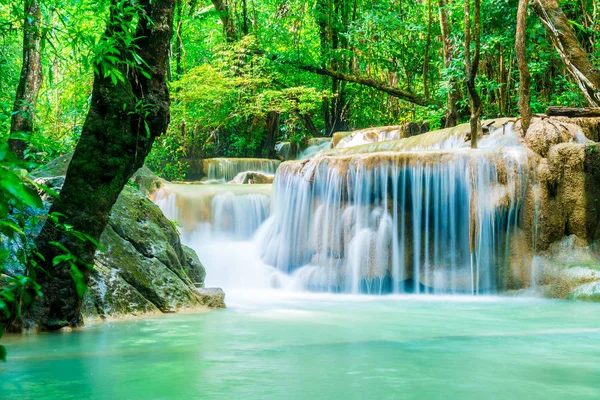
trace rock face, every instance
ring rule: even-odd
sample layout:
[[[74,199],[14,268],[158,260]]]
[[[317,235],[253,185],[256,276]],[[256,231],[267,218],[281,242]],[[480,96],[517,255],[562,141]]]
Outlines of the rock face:
[[[201,300],[200,300],[203,305],[210,308],[225,308],[226,306],[224,301],[225,295],[222,289],[218,288],[202,288],[198,290]]]
[[[133,184],[125,187],[114,206],[107,226],[100,239],[102,248],[98,250],[89,284],[89,291],[84,295],[83,313],[86,320],[123,318],[188,310],[224,307],[224,293],[215,291],[201,294],[197,291],[204,286],[205,271],[195,252],[182,244],[175,226],[146,195],[163,185],[164,181],[144,167],[133,176]],[[61,189],[71,154],[66,154],[33,173],[37,181],[57,191]],[[44,200],[48,209],[51,198],[45,196]]]
[[[537,270],[538,276],[539,291],[544,297],[567,298],[590,301],[600,301],[600,241],[596,241],[590,245],[575,235],[569,235],[558,241],[551,244],[547,250],[541,253],[533,263]]]
[[[177,232],[170,221],[166,219],[158,207],[136,190],[126,187],[113,208],[108,225],[99,241],[104,250],[97,253],[90,291],[91,296],[98,315],[104,318],[145,314],[158,311],[167,313],[196,308],[202,305],[193,283],[203,284],[204,271],[193,251],[184,247],[181,243]]]

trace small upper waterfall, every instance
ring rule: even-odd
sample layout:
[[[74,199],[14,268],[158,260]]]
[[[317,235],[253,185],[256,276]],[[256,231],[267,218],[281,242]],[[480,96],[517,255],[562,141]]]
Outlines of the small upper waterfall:
[[[200,235],[211,239],[220,238],[239,240],[251,238],[258,228],[268,217],[269,209],[271,185],[234,185],[166,184],[154,196],[154,200],[163,211],[166,217],[177,222],[181,227],[185,239],[190,235]]]
[[[250,171],[260,172],[268,174],[274,174],[280,163],[279,160],[260,159],[248,158],[212,158],[203,160],[203,170],[205,177],[208,182],[219,182],[224,183],[232,180],[240,173]]]
[[[304,148],[302,150],[301,146],[287,142],[280,142],[276,144],[275,149],[278,155],[285,160],[300,160],[309,158],[321,151],[330,149],[332,145],[332,138],[328,137],[317,137],[308,139]]]

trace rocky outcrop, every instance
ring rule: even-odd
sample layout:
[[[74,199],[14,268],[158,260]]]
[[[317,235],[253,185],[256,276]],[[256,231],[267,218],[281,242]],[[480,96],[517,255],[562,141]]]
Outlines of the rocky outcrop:
[[[200,300],[203,305],[209,308],[225,308],[226,306],[224,301],[225,295],[224,291],[219,288],[202,288],[197,290],[200,296]]]
[[[237,174],[234,179],[229,183],[242,184],[272,184],[274,179],[274,174],[268,174],[260,172],[252,171],[248,171]]]
[[[600,301],[600,241],[595,241],[590,245],[575,235],[569,235],[556,242],[552,243],[547,250],[540,253],[533,262],[533,273],[536,277],[539,292],[546,297],[592,301]]]
[[[202,305],[194,286],[194,280],[203,279],[204,273],[196,257],[191,256],[192,249],[185,250],[172,223],[166,219],[158,207],[136,190],[126,187],[113,208],[108,225],[101,237],[100,243],[103,249],[97,253],[90,291],[97,314],[103,317],[117,317],[125,315],[137,315],[158,311],[167,313],[196,308]]]
[[[126,186],[113,207],[108,224],[100,239],[101,248],[97,252],[82,310],[85,320],[124,318],[189,310],[224,307],[224,292],[216,290],[201,293],[197,290],[204,287],[205,271],[195,252],[182,244],[176,227],[147,196],[166,182],[144,167],[134,175],[130,185]],[[33,172],[37,182],[59,192],[64,182],[64,176],[70,160],[70,153],[53,161],[41,169]],[[44,194],[43,198],[47,210],[53,197]],[[35,321],[26,321],[24,326],[35,327]]]

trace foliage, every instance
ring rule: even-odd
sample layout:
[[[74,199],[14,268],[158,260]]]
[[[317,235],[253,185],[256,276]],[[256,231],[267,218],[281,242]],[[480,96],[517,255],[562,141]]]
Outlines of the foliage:
[[[35,234],[40,228],[46,218],[52,219],[56,228],[62,231],[75,242],[83,244],[90,242],[99,247],[97,242],[84,233],[74,230],[72,226],[60,222],[62,215],[56,212],[46,216],[41,195],[57,197],[57,193],[52,189],[34,181],[25,168],[31,168],[32,164],[19,160],[8,148],[7,136],[0,136],[0,311],[0,339],[4,330],[5,325],[16,319],[20,319],[23,308],[31,305],[36,297],[43,296],[40,285],[35,281],[38,274],[48,272],[40,269],[40,263],[44,257],[38,252],[34,242]],[[87,288],[83,280],[83,269],[94,268],[75,257],[63,244],[56,242],[49,243],[58,248],[59,253],[53,260],[53,266],[66,261],[78,293],[82,297]],[[0,360],[6,359],[6,349],[0,345]]]

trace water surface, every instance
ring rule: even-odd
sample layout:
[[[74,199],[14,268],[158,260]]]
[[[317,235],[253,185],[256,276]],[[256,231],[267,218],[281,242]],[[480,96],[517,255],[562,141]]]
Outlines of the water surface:
[[[270,292],[241,292],[228,294],[229,309],[199,314],[173,314],[150,319],[100,324],[71,333],[5,337],[3,341],[9,351],[9,361],[0,365],[0,394],[2,399],[392,399],[600,399],[600,309],[598,305],[563,301],[446,297],[376,297],[339,295],[277,294]]]

